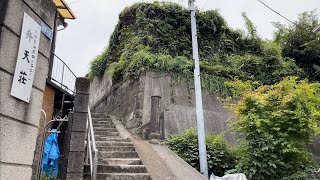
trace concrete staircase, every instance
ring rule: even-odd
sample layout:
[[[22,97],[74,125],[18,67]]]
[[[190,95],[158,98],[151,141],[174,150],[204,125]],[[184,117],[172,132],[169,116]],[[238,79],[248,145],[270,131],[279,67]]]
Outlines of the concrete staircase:
[[[100,114],[92,114],[93,123],[96,142],[97,148],[99,152],[98,154],[98,158],[97,179],[109,180],[151,180],[151,178],[147,171],[145,167],[142,163],[137,153],[133,144],[129,139],[125,139],[120,137],[119,133],[116,128],[111,119],[108,115]],[[90,180],[90,166],[86,165],[84,171],[85,179]]]

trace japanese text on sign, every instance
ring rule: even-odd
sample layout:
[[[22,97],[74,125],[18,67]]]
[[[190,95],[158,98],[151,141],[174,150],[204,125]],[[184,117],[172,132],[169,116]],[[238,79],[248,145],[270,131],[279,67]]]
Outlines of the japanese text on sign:
[[[27,13],[24,13],[23,25],[21,35],[19,48],[16,66],[14,77],[11,90],[11,95],[26,102],[29,102],[33,83],[36,64],[37,60],[40,37],[41,28],[39,24],[32,19]]]

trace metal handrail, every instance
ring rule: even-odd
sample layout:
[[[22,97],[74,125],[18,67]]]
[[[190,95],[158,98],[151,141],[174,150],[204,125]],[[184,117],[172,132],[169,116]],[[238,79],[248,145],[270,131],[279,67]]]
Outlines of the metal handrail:
[[[53,55],[61,61],[62,61],[62,62],[75,77],[77,76],[72,72],[72,71],[70,67],[58,56],[54,53],[55,52],[50,51]]]
[[[66,63],[58,56],[53,52],[51,50],[52,58],[52,65],[48,68],[50,68],[48,75],[48,80],[55,84],[60,88],[66,91],[72,95],[74,95],[75,91],[75,86],[76,76],[74,73]]]
[[[92,180],[96,180],[97,173],[98,157],[97,159],[98,154],[98,151],[96,147],[96,143],[95,139],[93,126],[91,114],[89,105],[88,108],[88,115],[87,122],[88,120],[87,127],[88,131],[87,138],[87,149],[86,164],[89,164],[90,166],[90,170],[91,178]],[[94,157],[91,156],[94,155]]]

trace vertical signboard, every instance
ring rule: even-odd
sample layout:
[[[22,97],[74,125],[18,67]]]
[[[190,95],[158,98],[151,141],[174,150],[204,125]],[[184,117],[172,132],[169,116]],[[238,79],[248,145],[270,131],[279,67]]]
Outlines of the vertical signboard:
[[[24,13],[23,25],[21,33],[19,49],[17,59],[16,67],[13,80],[11,91],[11,95],[17,98],[29,103],[34,77],[36,65],[38,54],[39,42],[40,40],[41,26],[36,22],[26,13]]]

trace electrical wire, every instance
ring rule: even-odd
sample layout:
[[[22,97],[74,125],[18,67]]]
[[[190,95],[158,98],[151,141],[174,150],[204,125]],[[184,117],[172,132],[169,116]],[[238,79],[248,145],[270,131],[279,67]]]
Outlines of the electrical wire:
[[[291,23],[297,26],[297,24],[284,16],[284,15],[281,14],[266,4],[260,0],[256,0],[258,1],[263,5],[267,7],[268,9],[272,10],[272,11],[280,16]]]
[[[263,5],[267,7],[268,9],[272,10],[272,11],[280,16],[291,23],[298,27],[302,28],[303,27],[298,24],[285,17],[285,16],[281,14],[266,4],[260,0],[256,0],[258,1]],[[316,34],[316,31],[310,30],[311,29],[307,29],[305,30],[311,33]]]

